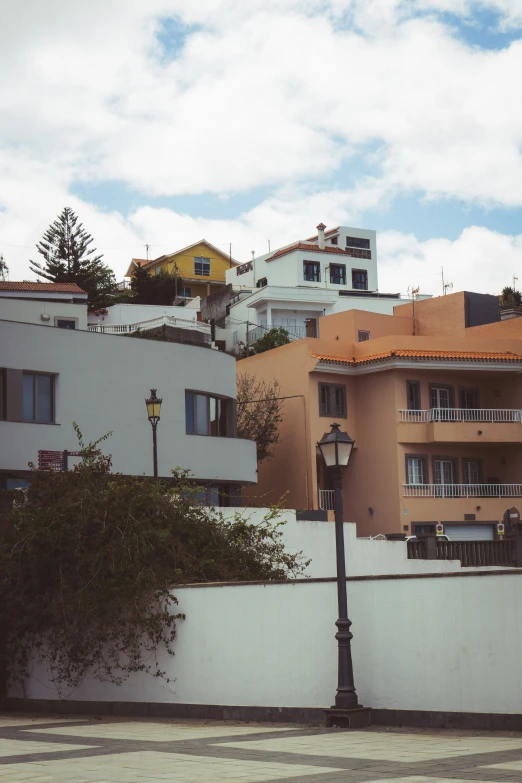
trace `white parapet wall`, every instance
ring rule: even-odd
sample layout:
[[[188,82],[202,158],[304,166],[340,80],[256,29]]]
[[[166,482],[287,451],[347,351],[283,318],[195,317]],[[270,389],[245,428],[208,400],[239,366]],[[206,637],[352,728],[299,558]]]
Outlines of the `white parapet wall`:
[[[364,705],[383,710],[515,715],[521,712],[522,671],[519,662],[522,652],[522,627],[519,616],[522,599],[522,573],[515,569],[463,569],[458,562],[406,560],[406,543],[356,539],[354,525],[346,524],[349,616],[352,620],[354,672],[359,699]],[[337,607],[332,523],[295,521],[295,512],[283,512],[287,520],[285,536],[289,550],[301,550],[313,559],[306,578],[287,582],[181,586],[173,591],[186,618],[179,622],[173,658],[158,650],[159,665],[166,670],[170,683],[144,674],[134,675],[120,687],[88,678],[75,691],[58,693],[42,666],[35,666],[25,688],[28,699],[69,699],[81,702],[127,702],[167,705],[222,705],[283,708],[320,708],[332,705],[336,687],[337,651],[334,635]],[[260,520],[264,510],[240,510]],[[10,696],[21,696],[15,689]]]

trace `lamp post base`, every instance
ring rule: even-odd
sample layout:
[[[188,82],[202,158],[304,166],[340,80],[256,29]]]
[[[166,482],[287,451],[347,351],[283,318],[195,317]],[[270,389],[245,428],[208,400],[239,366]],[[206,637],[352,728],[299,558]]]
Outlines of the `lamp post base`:
[[[355,708],[346,709],[333,706],[325,711],[326,723],[326,727],[335,727],[353,729],[364,728],[371,725],[371,708],[367,707],[359,706]]]

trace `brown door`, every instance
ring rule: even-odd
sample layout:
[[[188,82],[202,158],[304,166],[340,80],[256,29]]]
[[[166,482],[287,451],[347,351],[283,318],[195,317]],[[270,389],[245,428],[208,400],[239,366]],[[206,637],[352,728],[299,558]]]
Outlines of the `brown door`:
[[[307,319],[306,324],[306,337],[313,337],[313,338],[317,337],[317,319]]]

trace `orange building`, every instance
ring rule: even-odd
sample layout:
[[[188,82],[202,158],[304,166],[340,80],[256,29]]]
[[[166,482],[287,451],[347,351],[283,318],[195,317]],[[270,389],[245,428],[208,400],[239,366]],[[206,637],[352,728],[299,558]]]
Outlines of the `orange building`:
[[[320,337],[304,339],[238,362],[237,371],[279,381],[285,400],[280,442],[272,460],[259,466],[259,485],[247,491],[263,505],[286,494],[286,505],[293,508],[327,510],[333,507],[333,493],[315,444],[336,420],[356,442],[344,480],[345,517],[358,523],[358,535],[398,532],[410,534],[432,532],[440,521],[450,537],[492,538],[507,509],[522,503],[522,319],[483,323],[496,315],[487,311],[493,298],[464,292],[416,303],[414,317],[411,304],[397,306],[393,317],[356,310],[320,318]]]

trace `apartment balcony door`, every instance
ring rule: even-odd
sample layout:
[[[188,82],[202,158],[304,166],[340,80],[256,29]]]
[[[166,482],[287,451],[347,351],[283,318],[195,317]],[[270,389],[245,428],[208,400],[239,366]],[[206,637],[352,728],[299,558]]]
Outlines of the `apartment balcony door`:
[[[317,319],[313,318],[309,318],[305,320],[306,333],[306,337],[313,337],[313,338],[317,337]]]
[[[444,411],[450,409],[451,405],[451,398],[450,389],[443,387],[431,387],[430,392],[430,406],[433,411],[433,420],[438,421],[442,421],[447,420],[448,416],[444,414]]]
[[[452,497],[454,493],[452,486],[455,483],[454,478],[454,465],[451,460],[435,459],[433,462],[433,470],[435,489],[435,497]]]

